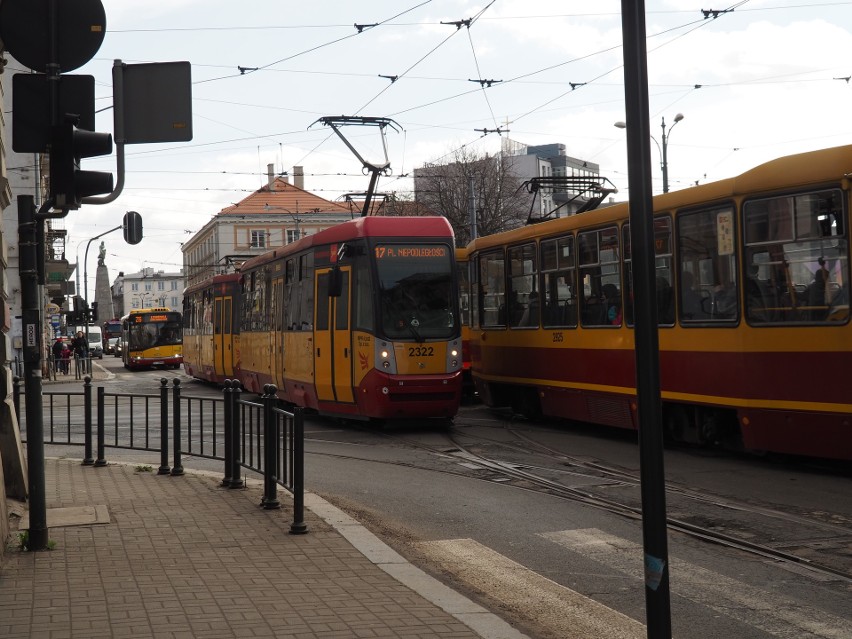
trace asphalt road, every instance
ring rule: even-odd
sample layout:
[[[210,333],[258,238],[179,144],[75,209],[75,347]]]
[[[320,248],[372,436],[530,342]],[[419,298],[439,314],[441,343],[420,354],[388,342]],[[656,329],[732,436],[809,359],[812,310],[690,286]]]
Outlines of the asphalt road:
[[[534,424],[473,404],[463,407],[452,428],[400,425],[379,429],[320,417],[307,420],[306,487],[352,514],[416,564],[517,622],[532,637],[564,636],[565,608],[590,605],[616,611],[644,624],[645,600],[638,448],[633,434],[558,423]],[[673,636],[697,638],[852,637],[852,616],[848,604],[852,581],[852,504],[849,475],[776,459],[758,459],[690,449],[666,450],[667,512],[670,519],[701,530],[750,543],[771,553],[732,547],[673,526],[668,533]],[[183,393],[216,397],[220,391],[185,377],[180,371],[125,372],[118,359],[107,357],[101,362],[112,377],[102,383],[121,393],[158,387],[160,378],[180,379]],[[184,457],[184,466],[218,470],[220,463]],[[836,573],[813,569],[823,565],[835,567]]]

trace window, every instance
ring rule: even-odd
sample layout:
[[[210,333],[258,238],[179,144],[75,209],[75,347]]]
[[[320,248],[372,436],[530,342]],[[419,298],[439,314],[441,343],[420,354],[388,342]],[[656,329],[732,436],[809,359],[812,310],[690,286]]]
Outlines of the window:
[[[757,325],[774,325],[786,323],[815,323],[847,321],[849,298],[849,236],[844,224],[846,213],[843,209],[844,196],[840,190],[831,190],[748,201],[744,204],[743,215],[745,248],[744,253],[745,268],[744,287],[745,315],[748,322]]]
[[[479,268],[480,326],[485,327],[506,326],[505,283],[504,275],[505,269],[505,260],[501,250],[482,254],[479,258]]]
[[[157,282],[157,289],[158,291],[162,291],[165,290],[165,282],[161,280]]]
[[[508,252],[509,284],[508,324],[513,327],[538,327],[540,303],[537,284],[537,269],[535,244],[530,244],[510,248]]]
[[[581,312],[581,322],[583,326],[616,326],[622,324],[618,230],[615,227],[578,234],[579,273],[583,288]]]
[[[174,308],[178,306],[178,298],[176,297],[172,297],[171,300],[171,307]]]
[[[670,217],[659,217],[654,220],[655,274],[655,283],[657,303],[657,312],[658,326],[670,326],[674,324],[673,266],[672,247],[672,226]],[[622,229],[623,235],[623,246],[625,277],[625,315],[628,325],[634,325],[632,254],[630,238],[630,224],[625,224]]]
[[[178,283],[176,280],[172,280],[171,283],[171,290],[177,290],[178,288]]]
[[[131,286],[131,290],[134,291],[138,291],[139,289],[139,283],[137,282],[132,282]]]
[[[267,247],[267,232],[264,230],[250,230],[250,248],[258,248],[262,249]]]
[[[576,327],[577,322],[576,278],[574,236],[569,236],[541,241],[540,247],[541,255],[542,291],[544,298],[544,314],[542,320],[544,327]]]
[[[738,318],[738,280],[736,268],[735,225],[733,207],[727,206],[700,211],[679,214],[677,221],[677,237],[680,254],[680,288],[679,307],[681,323],[707,322],[735,322]]]
[[[291,229],[286,230],[287,238],[287,243],[291,243],[297,241],[300,237],[301,233],[297,230]]]

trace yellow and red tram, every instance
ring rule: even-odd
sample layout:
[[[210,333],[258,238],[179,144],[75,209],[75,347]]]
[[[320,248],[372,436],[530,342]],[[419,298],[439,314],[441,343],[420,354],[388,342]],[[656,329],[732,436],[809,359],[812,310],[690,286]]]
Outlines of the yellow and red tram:
[[[200,379],[220,384],[234,377],[236,358],[236,343],[239,333],[238,317],[240,294],[239,274],[220,274],[206,281],[187,288],[184,293],[183,363],[187,374]]]
[[[461,395],[461,346],[458,289],[452,228],[444,217],[365,217],[339,224],[245,262],[238,276],[238,297],[234,299],[235,316],[231,322],[235,375],[247,390],[259,393],[267,383],[275,383],[281,400],[325,414],[354,419],[451,418],[457,413]],[[215,347],[200,348],[191,375],[220,381],[209,370],[208,360],[216,354]],[[211,301],[200,304],[204,308],[216,309],[216,280],[191,290],[191,298],[208,294]],[[217,325],[211,321],[214,337]]]
[[[468,395],[474,391],[470,368],[470,324],[471,320],[469,272],[469,264],[466,247],[456,247],[455,253],[459,282],[459,303],[461,327],[463,388]]]
[[[678,440],[739,446],[752,450],[852,460],[852,326],[849,321],[850,187],[852,145],[776,159],[733,178],[654,197],[654,212],[657,309],[663,413],[668,434]],[[480,396],[489,406],[511,406],[523,413],[572,419],[625,428],[637,428],[629,226],[626,202],[477,239],[466,247],[471,267],[471,371]]]

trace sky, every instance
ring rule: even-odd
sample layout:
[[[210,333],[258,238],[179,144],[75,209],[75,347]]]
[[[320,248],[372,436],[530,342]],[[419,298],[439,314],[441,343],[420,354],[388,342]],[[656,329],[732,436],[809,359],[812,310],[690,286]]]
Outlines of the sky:
[[[303,165],[306,189],[330,200],[368,189],[359,159],[318,118],[340,115],[391,118],[399,127],[386,133],[392,175],[380,179],[378,191],[411,193],[411,170],[432,162],[444,162],[460,147],[482,154],[499,152],[503,138],[529,145],[563,143],[569,156],[599,164],[601,174],[619,187],[618,199],[627,199],[626,134],[613,123],[625,120],[620,2],[549,0],[315,0],[299,2],[264,0],[104,0],[108,32],[93,60],[72,72],[96,77],[97,131],[112,132],[112,65],[117,58],[128,64],[185,61],[192,63],[193,137],[191,142],[126,146],[126,183],[122,195],[109,205],[86,205],[55,224],[68,230],[67,254],[82,261],[88,240],[119,225],[126,210],[137,210],[143,217],[145,239],[137,246],[126,245],[119,230],[103,237],[111,281],[120,271],[135,272],[147,267],[174,273],[182,267],[181,245],[216,214],[266,184],[267,164],[281,174]],[[713,5],[686,0],[646,0],[646,15],[653,192],[661,192],[661,121],[666,122],[670,191],[732,176],[777,156],[852,143],[852,3],[809,0],[732,0]],[[345,133],[369,160],[382,159],[376,127],[346,127]],[[83,160],[82,169],[115,171],[115,155]],[[94,290],[98,239],[88,251],[89,289]],[[684,117],[670,129],[678,112]],[[702,9],[719,12],[706,18]]]

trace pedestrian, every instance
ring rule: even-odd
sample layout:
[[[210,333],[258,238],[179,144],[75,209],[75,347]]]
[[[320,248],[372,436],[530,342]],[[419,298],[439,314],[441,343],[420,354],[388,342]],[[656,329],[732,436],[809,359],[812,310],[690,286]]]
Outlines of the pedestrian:
[[[56,338],[55,342],[51,347],[55,366],[55,370],[59,370],[61,361],[62,353],[64,345],[64,341],[60,338]]]
[[[71,350],[66,343],[62,343],[61,360],[61,369],[63,374],[67,375],[70,370],[70,364]]]

